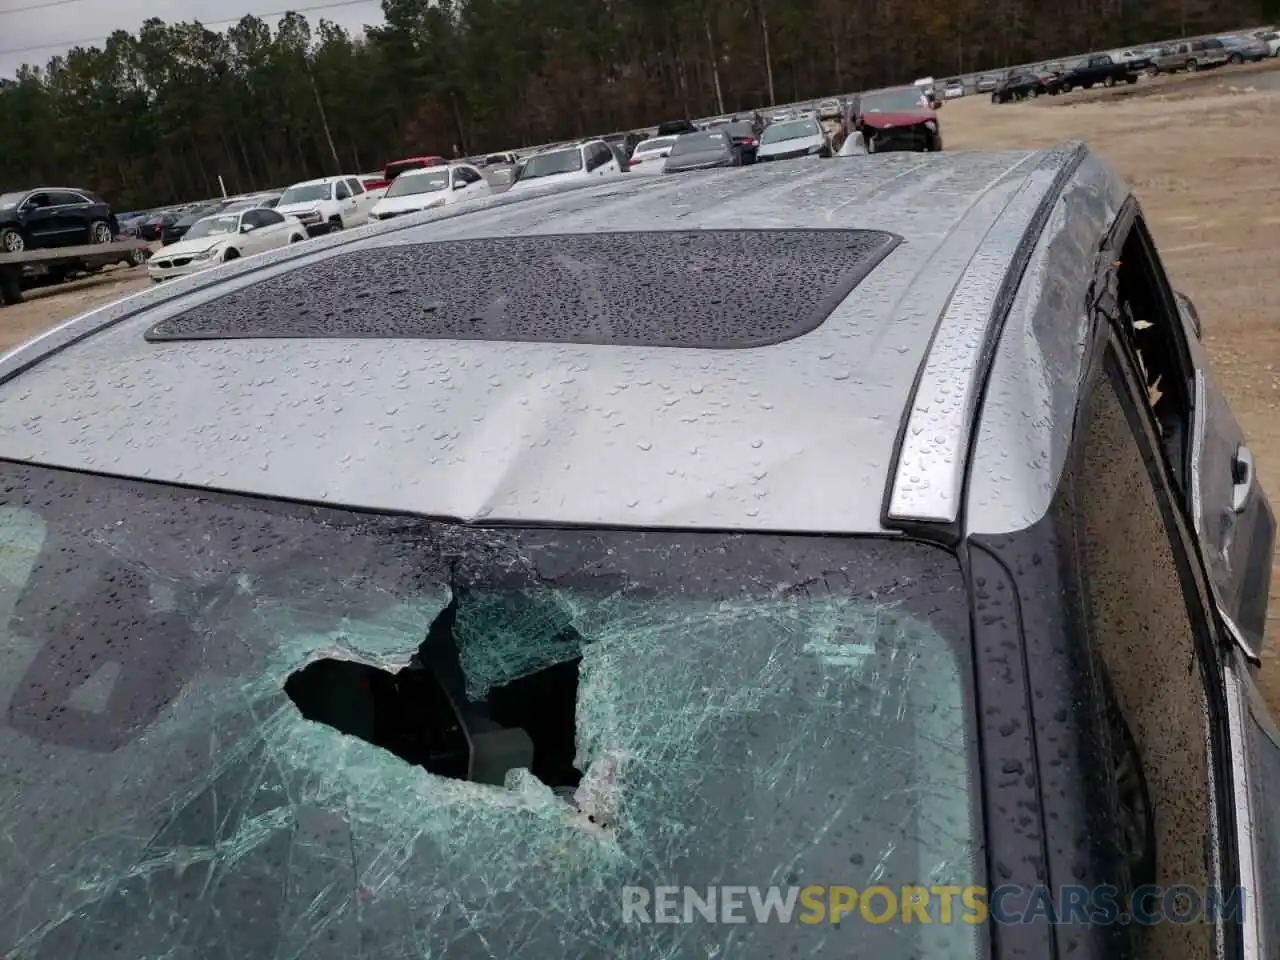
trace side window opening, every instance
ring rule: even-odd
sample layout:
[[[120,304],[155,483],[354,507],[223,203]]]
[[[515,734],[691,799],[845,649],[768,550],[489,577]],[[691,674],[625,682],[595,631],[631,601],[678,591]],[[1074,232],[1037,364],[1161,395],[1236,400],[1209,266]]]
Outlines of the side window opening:
[[[1205,666],[1201,657],[1209,628],[1184,579],[1179,557],[1183,548],[1161,505],[1163,484],[1148,438],[1139,382],[1117,336],[1112,338],[1102,367],[1093,378],[1081,420],[1073,466],[1072,495],[1080,580],[1080,608],[1097,667],[1098,714],[1109,741],[1116,820],[1114,839],[1125,872],[1118,884],[1130,894],[1148,883],[1169,888],[1183,883],[1202,890],[1214,882],[1209,865],[1213,817]],[[1133,927],[1134,960],[1158,960],[1175,956],[1189,960],[1210,960],[1211,944],[1208,926],[1165,923]]]
[[[1130,352],[1160,437],[1161,446],[1179,486],[1185,489],[1192,421],[1192,390],[1188,372],[1190,368],[1175,303],[1143,221],[1138,216],[1121,248],[1117,264],[1118,299],[1116,305],[1118,326],[1123,341]]]
[[[345,200],[351,198],[350,190],[344,182],[340,182],[337,186],[335,195],[337,200]]]

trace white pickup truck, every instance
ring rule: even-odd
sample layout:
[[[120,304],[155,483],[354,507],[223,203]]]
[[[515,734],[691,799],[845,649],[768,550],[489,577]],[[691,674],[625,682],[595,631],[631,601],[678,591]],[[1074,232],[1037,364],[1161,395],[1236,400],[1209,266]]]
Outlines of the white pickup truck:
[[[366,190],[359,177],[354,175],[345,175],[302,182],[292,185],[282,194],[276,209],[281,215],[297,218],[306,228],[309,235],[314,236],[366,224],[378,197]]]

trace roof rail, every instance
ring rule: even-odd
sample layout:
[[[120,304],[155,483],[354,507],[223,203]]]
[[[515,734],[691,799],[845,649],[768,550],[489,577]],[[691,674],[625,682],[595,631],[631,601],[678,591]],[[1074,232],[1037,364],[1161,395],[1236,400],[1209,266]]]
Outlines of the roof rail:
[[[1067,143],[1046,152],[1011,198],[1000,217],[983,238],[952,291],[917,376],[897,448],[885,514],[885,526],[896,527],[912,523],[953,524],[958,521],[979,402],[999,336],[1036,243],[1061,190],[1088,152],[1083,143]]]

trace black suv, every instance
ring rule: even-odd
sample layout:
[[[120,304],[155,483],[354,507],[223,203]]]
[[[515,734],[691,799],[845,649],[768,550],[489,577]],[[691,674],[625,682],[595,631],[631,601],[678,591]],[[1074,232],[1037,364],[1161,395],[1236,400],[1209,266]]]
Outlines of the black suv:
[[[79,188],[55,187],[40,187],[32,190],[0,194],[0,254],[20,253],[31,249],[112,243],[118,232],[118,223],[108,204],[95,194]]]
[[[1005,103],[1035,97],[1047,92],[1044,78],[1035,72],[1027,69],[1009,71],[991,94],[992,103]]]

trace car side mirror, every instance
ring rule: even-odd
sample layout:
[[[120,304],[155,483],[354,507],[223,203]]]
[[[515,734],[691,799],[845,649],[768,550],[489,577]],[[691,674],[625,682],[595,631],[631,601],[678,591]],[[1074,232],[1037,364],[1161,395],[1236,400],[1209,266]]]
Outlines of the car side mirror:
[[[1174,291],[1174,295],[1179,311],[1193,330],[1197,340],[1202,339],[1202,326],[1198,311],[1188,296],[1178,291]]]
[[[241,225],[240,232],[243,233],[247,233],[255,229],[255,225],[246,223]]]
[[[457,190],[461,189],[467,185],[463,182],[459,181],[453,184],[452,189]]]

